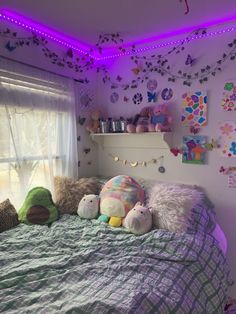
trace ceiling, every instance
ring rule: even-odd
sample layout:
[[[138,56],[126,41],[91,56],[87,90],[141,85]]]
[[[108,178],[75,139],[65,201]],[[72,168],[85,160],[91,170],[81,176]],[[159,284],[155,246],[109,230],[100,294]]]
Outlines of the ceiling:
[[[119,32],[125,42],[133,42],[166,33],[195,26],[206,23],[210,21],[235,16],[236,21],[236,0],[188,0],[190,11],[188,14],[184,14],[186,9],[184,0],[150,0],[42,0],[38,1],[28,0],[0,0],[0,9],[5,8],[19,13],[24,16],[77,39],[86,44],[93,45],[97,42],[99,34],[106,33]]]

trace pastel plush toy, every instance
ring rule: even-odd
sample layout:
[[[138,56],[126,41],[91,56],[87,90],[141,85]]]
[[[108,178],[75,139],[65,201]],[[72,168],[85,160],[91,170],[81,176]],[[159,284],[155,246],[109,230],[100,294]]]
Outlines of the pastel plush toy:
[[[24,202],[22,206],[19,210],[18,215],[20,221],[27,224],[49,224],[58,219],[59,215],[58,209],[53,202],[51,192],[47,189],[43,187],[35,187],[29,191]]]
[[[84,196],[79,203],[77,212],[78,214],[81,218],[92,219],[97,218],[99,210],[99,200],[100,200],[98,195],[90,194]]]
[[[145,193],[141,186],[132,178],[129,176],[123,175],[119,175],[109,180],[104,186],[100,194],[100,211],[101,215],[99,218],[100,221],[107,222],[114,227],[118,227],[122,225],[122,220],[138,201],[143,202]]]
[[[139,201],[128,213],[124,220],[124,227],[125,227],[131,232],[137,235],[141,235],[146,233],[151,230],[152,226],[152,215],[150,211],[147,207],[144,207]]]
[[[151,132],[155,132],[153,131],[160,132],[167,132],[171,131],[170,125],[172,122],[172,118],[169,113],[167,104],[159,104],[161,105],[156,105],[153,110],[153,114],[151,118],[151,122],[148,127],[148,130]]]
[[[153,111],[152,107],[144,107],[140,112],[139,114],[135,115],[135,117],[132,122],[127,125],[127,132],[130,133],[140,133],[147,132],[149,131],[148,127],[150,123],[150,117],[152,116],[153,112]]]
[[[98,133],[99,131],[99,120],[101,116],[101,114],[100,110],[95,110],[91,113],[90,118],[90,120],[86,127],[87,131],[89,131],[91,133]]]

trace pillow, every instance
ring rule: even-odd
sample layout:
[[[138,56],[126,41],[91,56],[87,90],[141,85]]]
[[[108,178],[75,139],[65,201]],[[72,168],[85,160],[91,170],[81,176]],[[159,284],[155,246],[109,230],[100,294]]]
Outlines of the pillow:
[[[180,185],[165,183],[156,183],[150,191],[149,195],[148,206],[151,210],[153,215],[153,225],[158,228],[165,229],[174,232],[185,232],[191,227],[192,221],[192,209],[198,204],[202,202],[204,195],[201,191],[193,187],[185,185]]]
[[[11,228],[19,224],[18,217],[17,213],[13,205],[11,204],[9,199],[7,199],[1,203],[0,204],[0,232],[2,232]]]
[[[29,191],[23,204],[18,213],[20,221],[27,224],[49,224],[58,219],[58,210],[52,200],[52,196],[50,191],[43,187],[35,187]]]
[[[61,214],[77,214],[78,204],[85,194],[98,194],[99,190],[99,184],[97,178],[82,178],[76,181],[68,177],[58,176],[54,178],[54,200]]]
[[[143,202],[145,193],[141,186],[135,181],[132,177],[124,175],[119,175],[115,177],[106,182],[106,183],[103,187],[100,194],[101,201],[100,202],[100,213],[109,217],[125,217],[127,214],[134,206],[138,201]]]

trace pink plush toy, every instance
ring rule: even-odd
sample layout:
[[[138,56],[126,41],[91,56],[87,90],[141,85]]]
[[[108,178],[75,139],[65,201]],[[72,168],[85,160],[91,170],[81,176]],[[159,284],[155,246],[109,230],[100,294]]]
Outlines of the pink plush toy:
[[[133,122],[127,125],[127,132],[130,133],[140,133],[147,132],[149,131],[150,117],[151,117],[153,113],[152,111],[152,107],[144,107],[139,114],[135,115]]]
[[[148,127],[149,132],[167,132],[171,131],[170,125],[172,122],[172,118],[169,113],[167,104],[159,104],[161,105],[156,105],[153,110],[153,114],[151,117],[150,122],[151,122]]]

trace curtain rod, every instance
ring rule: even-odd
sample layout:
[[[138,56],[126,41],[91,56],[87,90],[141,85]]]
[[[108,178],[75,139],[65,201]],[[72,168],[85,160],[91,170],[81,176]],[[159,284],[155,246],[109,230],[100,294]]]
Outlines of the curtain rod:
[[[46,72],[56,75],[66,78],[68,78],[74,80],[75,82],[82,83],[82,84],[85,83],[85,80],[81,79],[75,79],[68,76],[56,73],[55,72],[46,70],[37,66],[35,66],[25,63],[21,61],[15,60],[11,58],[0,55],[0,57],[9,61],[17,62],[18,63],[33,68]]]

